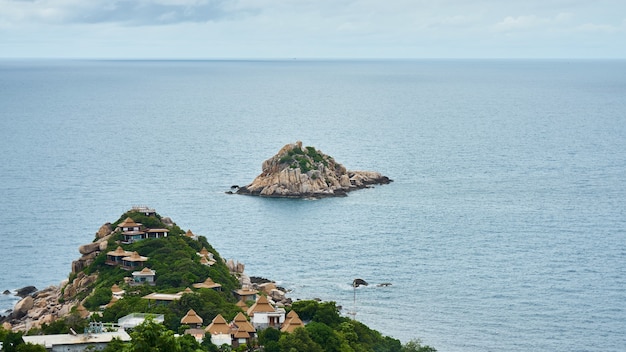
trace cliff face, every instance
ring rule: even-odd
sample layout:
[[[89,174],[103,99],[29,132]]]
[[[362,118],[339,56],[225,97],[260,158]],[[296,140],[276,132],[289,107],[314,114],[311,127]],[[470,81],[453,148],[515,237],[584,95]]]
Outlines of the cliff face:
[[[311,197],[344,196],[349,191],[366,187],[373,184],[386,184],[393,181],[377,172],[367,171],[349,171],[342,165],[329,156],[312,147],[302,147],[302,141],[291,144],[287,144],[273,157],[263,162],[262,167],[262,173],[255,178],[249,185],[239,188],[236,193],[272,197],[290,197],[294,198]]]

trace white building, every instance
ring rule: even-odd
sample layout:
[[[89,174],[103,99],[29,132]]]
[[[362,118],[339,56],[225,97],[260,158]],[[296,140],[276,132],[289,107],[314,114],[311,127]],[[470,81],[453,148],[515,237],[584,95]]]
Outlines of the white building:
[[[23,336],[22,338],[26,344],[27,343],[42,345],[49,351],[56,352],[81,352],[92,345],[95,350],[103,350],[112,339],[117,338],[125,342],[130,341],[131,337],[123,330],[121,329],[115,332],[105,332],[89,334],[73,334],[45,335]]]
[[[271,305],[266,296],[260,295],[254,304],[248,309],[247,313],[251,320],[251,322],[256,329],[264,329],[268,327],[272,327],[279,328],[285,322],[285,310],[282,308],[277,308]]]
[[[154,322],[162,324],[164,321],[164,315],[160,314],[158,315],[147,313],[132,313],[119,319],[118,320],[118,324],[120,328],[127,329],[131,329],[141,324],[150,316]]]

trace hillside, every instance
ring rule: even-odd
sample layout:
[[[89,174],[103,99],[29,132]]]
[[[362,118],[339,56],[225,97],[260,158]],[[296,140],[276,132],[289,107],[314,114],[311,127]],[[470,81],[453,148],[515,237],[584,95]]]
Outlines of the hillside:
[[[260,284],[251,284],[250,280],[243,272],[243,264],[224,260],[205,238],[183,230],[172,221],[147,208],[133,208],[114,222],[104,224],[97,233],[93,243],[79,247],[82,257],[72,264],[73,271],[61,288],[51,287],[35,293],[21,300],[0,330],[0,340],[16,342],[24,331],[30,336],[72,333],[85,331],[86,337],[93,333],[93,326],[102,323],[118,330],[123,317],[138,313],[148,314],[153,317],[162,316],[161,324],[149,319],[142,324],[131,329],[129,341],[112,341],[105,351],[171,351],[216,351],[223,341],[236,350],[297,351],[414,351],[405,347],[415,346],[415,342],[402,346],[400,341],[383,335],[359,322],[342,316],[334,302],[300,301],[292,303],[270,280],[259,280]],[[164,350],[159,344],[170,346]],[[28,341],[38,341],[35,336]],[[262,317],[274,317],[267,321]],[[183,335],[179,339],[174,333]]]

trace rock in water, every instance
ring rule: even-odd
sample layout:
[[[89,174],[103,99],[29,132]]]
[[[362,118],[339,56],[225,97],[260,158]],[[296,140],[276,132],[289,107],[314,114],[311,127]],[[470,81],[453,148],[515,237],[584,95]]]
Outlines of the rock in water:
[[[287,144],[273,157],[263,162],[262,171],[249,185],[237,188],[236,194],[242,194],[272,197],[305,198],[310,197],[316,198],[334,196],[345,196],[347,192],[357,189],[365,188],[373,184],[387,184],[393,181],[377,172],[367,171],[349,171],[342,165],[329,156],[310,146],[302,148],[302,141],[291,144]]]
[[[23,298],[31,294],[32,293],[37,291],[36,287],[32,286],[27,286],[17,290],[16,295]]]

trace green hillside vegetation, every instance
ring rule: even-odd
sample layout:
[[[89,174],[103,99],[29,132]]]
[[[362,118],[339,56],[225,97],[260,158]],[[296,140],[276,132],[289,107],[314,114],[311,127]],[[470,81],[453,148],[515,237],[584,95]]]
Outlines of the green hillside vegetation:
[[[145,265],[156,272],[156,285],[124,286],[123,281],[125,276],[131,276],[131,272],[118,267],[105,264],[106,252],[115,250],[122,238],[120,234],[113,235],[109,242],[107,250],[100,253],[94,262],[84,270],[85,274],[98,273],[98,279],[91,290],[92,294],[83,303],[88,310],[97,311],[101,305],[105,305],[111,301],[111,285],[116,284],[127,291],[124,297],[102,312],[102,322],[116,322],[119,318],[134,312],[164,314],[166,327],[174,331],[178,330],[181,318],[189,309],[193,309],[202,317],[206,319],[221,313],[230,319],[240,311],[231,292],[240,287],[238,280],[229,271],[219,254],[208,242],[204,236],[199,236],[197,240],[182,236],[185,232],[176,225],[169,227],[162,223],[160,215],[150,216],[131,211],[124,214],[112,224],[113,228],[128,217],[148,228],[168,228],[170,232],[167,238],[146,239],[122,246],[127,251],[136,251],[141,255],[149,258]],[[179,301],[174,301],[166,305],[156,305],[141,297],[153,292],[168,293],[176,293],[192,287],[192,284],[204,281],[208,276],[223,286],[221,292],[208,289],[194,290],[194,294],[184,294]],[[203,247],[213,254],[216,262],[213,266],[202,265],[197,254]]]
[[[317,169],[319,164],[322,164],[327,167],[332,160],[332,157],[323,154],[319,152],[313,147],[308,146],[303,149],[297,147],[290,150],[279,158],[280,163],[288,164],[290,168],[300,168],[302,173],[306,173],[312,170]]]
[[[118,319],[132,313],[164,314],[163,325],[149,320],[131,332],[132,342],[113,341],[104,351],[221,351],[226,349],[212,344],[208,335],[201,345],[190,335],[174,336],[183,333],[189,326],[181,326],[180,320],[191,308],[202,318],[206,327],[219,313],[229,322],[241,311],[232,292],[241,287],[237,278],[230,272],[217,251],[200,235],[197,240],[184,236],[184,232],[176,225],[167,227],[158,215],[150,217],[137,212],[126,212],[113,224],[113,228],[128,217],[149,228],[168,228],[170,232],[167,238],[146,239],[130,244],[120,244],[122,236],[119,232],[109,239],[107,250],[100,253],[92,264],[83,270],[85,274],[98,273],[97,279],[89,288],[88,293],[79,294],[77,298],[84,299],[84,307],[97,314],[92,314],[90,320],[116,324]],[[436,350],[426,346],[421,346],[417,340],[403,346],[399,340],[385,336],[357,321],[341,316],[334,302],[296,301],[291,307],[307,325],[290,334],[271,328],[259,331],[253,346],[238,346],[235,351],[261,350],[269,352],[317,351],[342,352],[363,352],[410,351],[431,352]],[[113,251],[120,245],[127,251],[135,251],[148,259],[146,266],[156,271],[156,285],[128,286],[123,279],[132,273],[119,267],[105,264],[107,252]],[[71,314],[50,324],[43,324],[42,329],[32,330],[28,334],[45,334],[68,333],[70,329],[81,332],[90,321],[81,318],[79,312],[75,309]],[[210,277],[215,282],[222,285],[221,292],[210,289],[192,289],[192,293],[183,294],[180,299],[166,304],[157,304],[141,297],[153,292],[166,293],[178,293]],[[213,254],[216,263],[211,266],[201,264],[197,254],[203,247]],[[111,288],[115,283],[126,292],[123,298],[110,305],[112,295]],[[1,337],[16,340],[15,335],[4,332]]]

